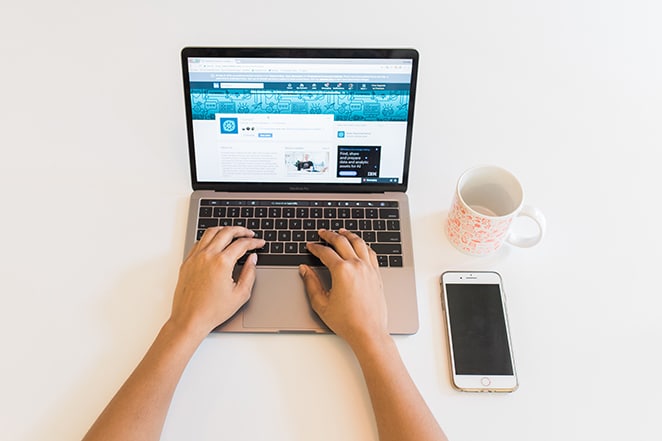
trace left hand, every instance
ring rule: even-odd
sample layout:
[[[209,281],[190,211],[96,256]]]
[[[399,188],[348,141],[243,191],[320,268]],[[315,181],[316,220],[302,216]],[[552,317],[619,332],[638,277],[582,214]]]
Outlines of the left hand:
[[[199,241],[192,249],[180,268],[179,279],[176,287],[170,321],[181,327],[203,337],[232,316],[249,298],[254,284],[257,256],[254,252],[248,257],[237,280],[233,280],[232,274],[237,261],[248,251],[262,247],[266,243],[261,239],[255,239],[252,231],[242,227],[231,226],[207,229]]]

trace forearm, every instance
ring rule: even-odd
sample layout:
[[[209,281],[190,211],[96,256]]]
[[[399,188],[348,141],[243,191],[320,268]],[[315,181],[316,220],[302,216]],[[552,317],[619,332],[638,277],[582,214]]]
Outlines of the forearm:
[[[434,441],[446,440],[445,435],[423,399],[408,373],[392,338],[387,335],[377,339],[351,344],[362,369],[371,400],[381,441],[395,440],[400,441],[414,440],[419,441],[436,440]]]
[[[170,322],[166,322],[143,359],[90,429],[83,440],[159,440],[169,406],[177,384],[189,360],[204,337],[179,330]]]

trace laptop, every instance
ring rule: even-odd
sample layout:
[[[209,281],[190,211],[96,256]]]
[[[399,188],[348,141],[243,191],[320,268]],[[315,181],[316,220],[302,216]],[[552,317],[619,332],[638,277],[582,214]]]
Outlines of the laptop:
[[[192,188],[185,244],[185,256],[209,226],[241,225],[251,229],[268,243],[258,253],[257,276],[251,298],[233,317],[215,330],[221,332],[279,332],[330,333],[310,306],[297,266],[301,263],[311,264],[330,288],[330,274],[306,248],[304,243],[320,241],[317,230],[346,228],[359,234],[377,253],[387,302],[389,333],[410,335],[418,331],[418,314],[407,190],[418,60],[418,52],[412,49],[241,47],[186,47],[181,51]],[[243,260],[234,268],[237,275]]]

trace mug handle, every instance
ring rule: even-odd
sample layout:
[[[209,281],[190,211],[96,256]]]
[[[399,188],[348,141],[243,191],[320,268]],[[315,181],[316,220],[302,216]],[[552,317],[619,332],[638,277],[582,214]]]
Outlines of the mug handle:
[[[537,235],[529,236],[523,236],[511,231],[506,240],[509,243],[515,246],[525,248],[531,247],[539,243],[542,239],[545,233],[546,227],[546,221],[544,216],[540,210],[531,206],[525,205],[517,216],[525,216],[531,218],[537,225],[539,230]]]

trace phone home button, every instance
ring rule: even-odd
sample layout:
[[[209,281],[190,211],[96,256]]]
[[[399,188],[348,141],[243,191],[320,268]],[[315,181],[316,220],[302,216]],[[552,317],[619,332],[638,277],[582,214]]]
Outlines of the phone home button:
[[[487,377],[483,377],[480,381],[483,386],[490,386],[491,384],[491,380]]]

